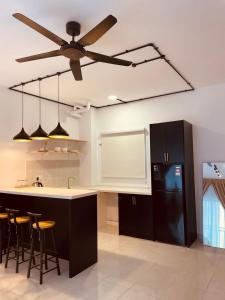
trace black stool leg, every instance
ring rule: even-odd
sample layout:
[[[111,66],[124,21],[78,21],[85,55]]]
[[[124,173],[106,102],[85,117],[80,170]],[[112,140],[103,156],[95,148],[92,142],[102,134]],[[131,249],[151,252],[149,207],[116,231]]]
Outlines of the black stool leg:
[[[2,258],[3,244],[3,223],[1,219],[0,222],[0,263],[2,263]]]
[[[22,250],[22,261],[24,262],[25,261],[24,254],[24,238],[23,229],[23,225],[21,225],[21,229],[20,236],[21,234],[20,238]]]
[[[59,275],[61,274],[60,269],[58,255],[56,247],[56,245],[54,231],[55,230],[51,229],[52,240],[53,246],[55,253],[56,262],[57,270],[58,275]]]
[[[9,255],[10,248],[11,236],[11,227],[9,224],[9,229],[8,233],[9,231],[8,239],[7,248],[6,259],[5,263],[5,267],[6,269],[8,265]]]
[[[33,237],[34,233],[33,228],[32,229],[32,224],[30,224],[28,228],[28,236],[30,236],[30,242],[29,240],[30,244],[30,250],[31,252],[31,247],[33,247],[32,252],[33,250],[32,254],[33,258],[33,265],[36,265],[34,253],[34,235]],[[33,245],[32,243],[33,241]]]
[[[31,237],[30,252],[30,256],[28,269],[27,278],[31,277],[30,276],[31,269],[32,263],[32,259],[34,264],[35,264],[34,258],[33,253],[34,255],[34,243],[33,230],[31,233]]]
[[[3,242],[4,250],[4,254],[6,254],[7,246],[7,238],[8,232],[7,227],[5,222],[3,222],[3,232],[2,230],[3,234]]]
[[[45,270],[49,269],[48,268],[48,261],[47,252],[46,239],[46,235],[44,230],[43,234],[44,238],[44,245],[45,259]]]
[[[40,233],[40,284],[44,283],[43,282],[43,233],[42,231],[38,232]]]
[[[20,243],[20,232],[19,228],[16,228],[16,273],[20,272],[19,271],[19,259]]]

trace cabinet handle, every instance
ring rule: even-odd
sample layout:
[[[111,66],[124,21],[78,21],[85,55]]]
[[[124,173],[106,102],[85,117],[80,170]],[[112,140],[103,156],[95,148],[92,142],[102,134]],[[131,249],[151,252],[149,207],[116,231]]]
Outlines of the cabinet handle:
[[[132,205],[136,205],[136,200],[135,196],[132,196]]]

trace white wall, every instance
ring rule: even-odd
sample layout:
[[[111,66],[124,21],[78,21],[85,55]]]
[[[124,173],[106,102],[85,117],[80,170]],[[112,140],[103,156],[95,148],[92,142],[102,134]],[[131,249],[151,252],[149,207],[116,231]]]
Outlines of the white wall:
[[[17,143],[12,141],[13,136],[21,130],[21,95],[22,94],[10,91],[6,88],[0,87],[0,186],[10,186],[14,185],[17,179],[26,178],[26,163],[27,153],[31,147],[30,143]],[[33,132],[38,127],[38,99],[28,96],[24,96],[24,127],[29,134]],[[57,121],[57,105],[43,100],[42,111],[43,128],[48,132],[55,128]],[[61,118],[63,127],[68,131],[71,137],[78,138],[79,136],[79,125],[78,121],[66,115],[67,108],[61,106]]]
[[[196,194],[197,214],[198,232],[202,233],[202,201],[201,197],[202,189],[202,162],[207,161],[225,161],[225,84],[198,89],[193,92],[149,100],[137,103],[115,106],[109,108],[105,108],[97,110],[95,124],[95,135],[98,136],[101,132],[112,131],[118,131],[135,129],[139,129],[144,127],[148,128],[150,123],[178,120],[186,120],[193,124],[194,153]]]

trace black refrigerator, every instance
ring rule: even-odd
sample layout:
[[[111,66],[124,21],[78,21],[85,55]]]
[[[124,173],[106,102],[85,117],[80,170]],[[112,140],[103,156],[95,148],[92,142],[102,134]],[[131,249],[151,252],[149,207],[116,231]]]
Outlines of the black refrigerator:
[[[150,125],[151,168],[152,190],[154,218],[154,237],[157,241],[184,246],[190,246],[197,238],[196,228],[195,194],[194,185],[194,170],[193,155],[192,126],[187,122],[182,120],[170,122],[154,124]]]
[[[161,163],[157,164],[152,164],[152,182],[154,189],[154,193],[153,191],[155,202],[154,200],[155,223],[155,239],[163,242],[176,244],[185,245],[184,219],[183,210],[183,169],[182,164],[166,164]]]

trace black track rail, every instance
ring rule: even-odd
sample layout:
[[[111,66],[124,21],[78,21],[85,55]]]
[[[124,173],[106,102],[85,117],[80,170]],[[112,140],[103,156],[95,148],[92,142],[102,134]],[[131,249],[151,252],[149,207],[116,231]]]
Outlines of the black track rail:
[[[112,57],[116,57],[148,47],[152,47],[158,55],[157,57],[150,59],[146,59],[142,61],[131,64],[134,68],[142,64],[149,63],[158,60],[164,60],[173,70],[187,85],[187,89],[180,90],[167,93],[150,96],[145,97],[131,100],[115,99],[119,102],[117,103],[100,106],[96,106],[92,105],[90,106],[98,109],[106,107],[125,104],[157,98],[161,97],[166,96],[182,93],[193,91],[196,89],[194,87],[185,77],[174,65],[159,49],[154,43],[149,43],[144,45],[127,50],[120,52],[116,54],[112,55]],[[9,90],[21,93],[23,91],[17,88],[37,81],[48,79],[52,77],[64,74],[71,71],[71,69],[67,69],[59,72],[47,75],[26,81],[9,87]],[[44,100],[55,103],[59,102],[57,100],[45,97],[41,97]],[[74,106],[64,101],[60,101],[60,104],[71,108]],[[88,66],[98,63],[99,62],[92,62],[81,65],[82,68]],[[39,98],[38,95],[32,93],[24,92],[24,94],[37,98]]]

